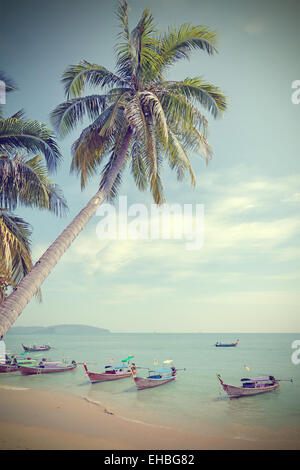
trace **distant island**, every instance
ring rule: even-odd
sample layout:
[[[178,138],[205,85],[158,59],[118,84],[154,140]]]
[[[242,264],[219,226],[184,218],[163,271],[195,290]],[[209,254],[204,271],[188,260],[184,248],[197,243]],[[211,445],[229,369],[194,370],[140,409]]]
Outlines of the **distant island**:
[[[37,326],[32,326],[24,327],[20,326],[16,327],[12,327],[7,334],[14,335],[49,335],[53,334],[70,335],[94,335],[109,334],[110,332],[109,330],[101,328],[86,325],[70,324],[65,324],[61,325],[56,325],[47,327]]]

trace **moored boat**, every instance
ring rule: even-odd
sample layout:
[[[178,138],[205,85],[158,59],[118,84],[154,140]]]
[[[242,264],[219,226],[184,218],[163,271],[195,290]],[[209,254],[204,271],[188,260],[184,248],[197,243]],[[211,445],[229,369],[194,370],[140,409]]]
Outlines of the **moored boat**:
[[[140,377],[136,375],[136,369],[131,368],[132,376],[136,386],[139,391],[144,389],[156,387],[173,381],[177,378],[176,377],[177,371],[175,367],[167,368],[154,371],[149,371],[148,377]]]
[[[26,346],[22,344],[22,346],[25,352],[41,352],[48,351],[52,348],[51,347],[50,345],[44,345],[38,346],[34,345],[30,346]]]
[[[44,374],[53,373],[64,372],[76,369],[77,365],[76,361],[72,361],[72,363],[68,365],[56,363],[52,363],[42,362],[37,367],[25,366],[20,366],[19,369],[22,375],[27,375]]]
[[[31,364],[36,363],[36,361],[29,358],[25,359],[25,358],[20,359],[15,355],[10,356],[6,355],[4,360],[2,361],[4,362],[0,362],[0,373],[6,373],[15,372],[19,370],[20,365],[25,364]]]
[[[251,396],[274,391],[279,390],[279,382],[284,380],[276,379],[271,375],[266,377],[262,377],[246,378],[241,379],[242,386],[236,386],[225,384],[221,378],[220,374],[216,374],[224,390],[228,395],[230,399],[234,398],[238,398],[246,396]],[[292,379],[286,381],[292,381]]]
[[[215,345],[217,347],[236,347],[238,345],[239,341],[239,339],[236,339],[238,340],[234,343],[222,343],[216,342]]]
[[[0,373],[9,373],[18,371],[20,366],[18,364],[14,363],[15,364],[11,363],[7,364],[1,363],[0,366]]]
[[[89,378],[92,384],[93,383],[109,381],[117,380],[130,377],[132,373],[128,366],[120,365],[122,366],[106,366],[105,369],[107,369],[103,372],[97,373],[99,372],[93,372],[89,371],[86,363],[83,363],[83,366],[86,372],[86,374]],[[135,367],[134,365],[131,366]]]

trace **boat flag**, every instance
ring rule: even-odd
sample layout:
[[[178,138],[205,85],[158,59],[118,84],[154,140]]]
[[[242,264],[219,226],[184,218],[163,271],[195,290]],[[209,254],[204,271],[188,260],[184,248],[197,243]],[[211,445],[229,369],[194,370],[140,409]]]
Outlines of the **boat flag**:
[[[112,364],[114,361],[114,360],[111,356],[110,361]]]
[[[123,364],[125,362],[127,362],[135,357],[133,354],[132,356],[128,356],[127,358],[122,360]]]
[[[250,369],[248,366],[244,365],[245,370],[249,371]]]
[[[158,365],[158,360],[154,360],[154,365]]]

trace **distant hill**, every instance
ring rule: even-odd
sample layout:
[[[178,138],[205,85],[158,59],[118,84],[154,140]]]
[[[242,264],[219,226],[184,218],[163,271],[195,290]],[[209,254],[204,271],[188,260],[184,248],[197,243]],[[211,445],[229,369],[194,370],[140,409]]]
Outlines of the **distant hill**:
[[[63,325],[58,325],[46,327],[37,326],[27,327],[13,327],[9,330],[9,334],[14,335],[49,335],[53,334],[70,335],[94,335],[109,334],[110,332],[109,330],[101,328],[86,325],[67,324]]]

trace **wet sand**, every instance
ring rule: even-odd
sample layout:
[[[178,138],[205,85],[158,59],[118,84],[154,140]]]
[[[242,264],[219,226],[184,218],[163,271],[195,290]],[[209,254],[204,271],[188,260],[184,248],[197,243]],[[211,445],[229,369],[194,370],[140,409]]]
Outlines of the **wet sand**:
[[[286,440],[280,441],[267,433],[265,437],[255,441],[244,439],[238,439],[208,436],[201,434],[185,432],[171,428],[151,425],[129,420],[117,415],[111,410],[107,409],[99,403],[92,402],[85,398],[63,393],[24,389],[11,389],[7,387],[0,389],[0,450],[37,449],[63,449],[70,450],[74,449],[135,450],[163,450],[242,449],[300,449],[300,443],[286,435]]]

